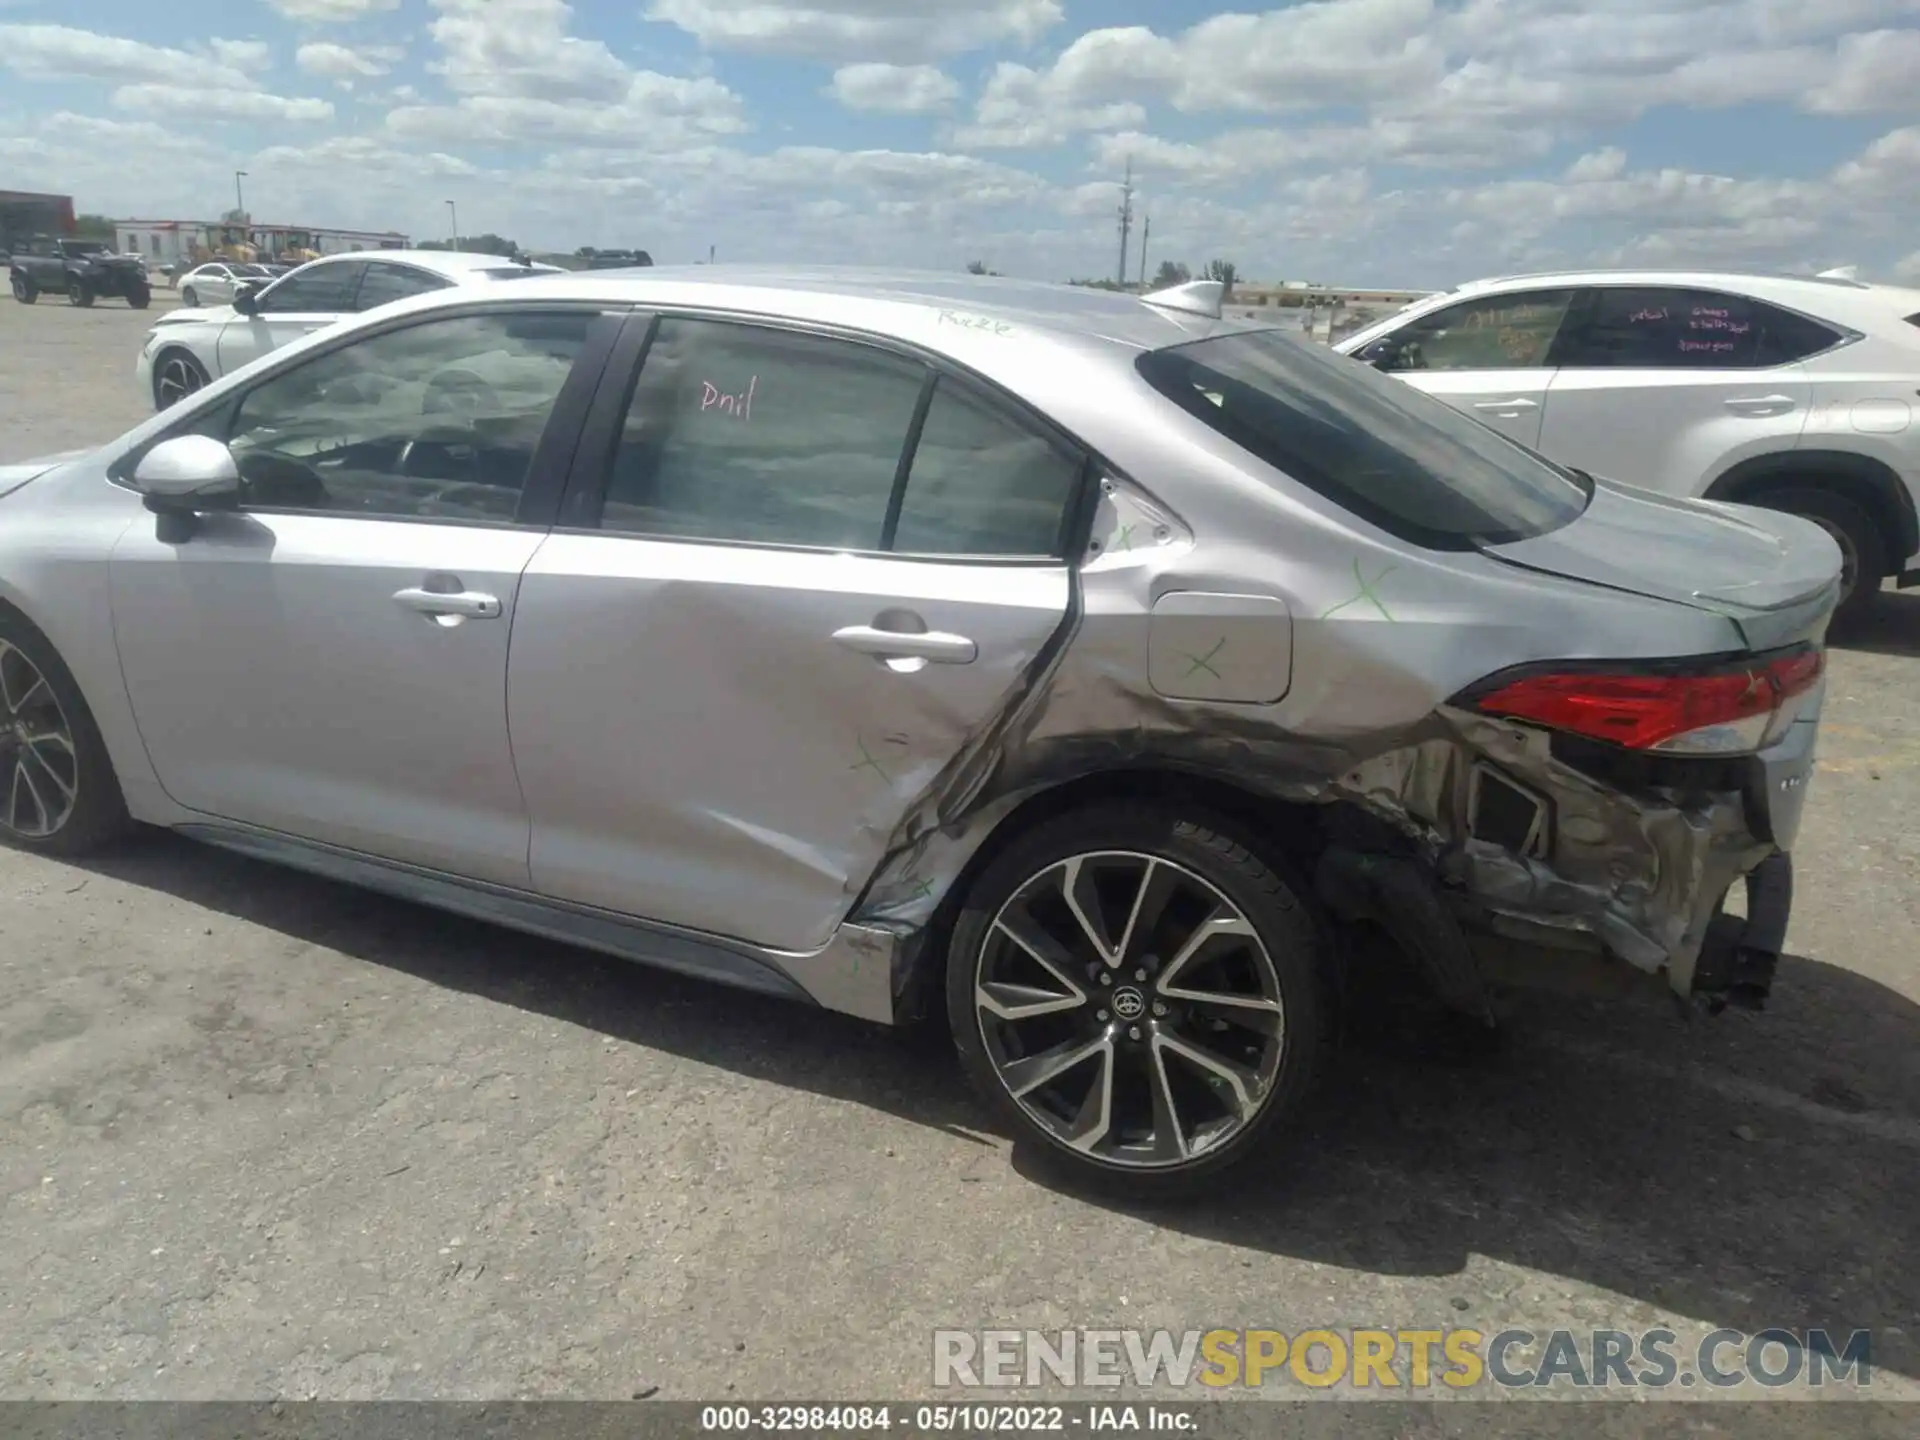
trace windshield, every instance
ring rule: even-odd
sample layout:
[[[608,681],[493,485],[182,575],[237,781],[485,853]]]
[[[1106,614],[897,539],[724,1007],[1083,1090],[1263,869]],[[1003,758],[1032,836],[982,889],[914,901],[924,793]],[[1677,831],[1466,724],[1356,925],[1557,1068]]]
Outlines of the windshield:
[[[1523,539],[1562,527],[1583,513],[1590,491],[1582,479],[1414,388],[1321,346],[1292,339],[1277,330],[1261,330],[1227,335],[1149,352],[1136,361],[1140,373],[1154,388],[1246,451],[1383,530],[1428,548],[1456,550]]]
[[[106,253],[107,247],[103,242],[88,242],[66,241],[63,246],[69,255],[92,255]]]

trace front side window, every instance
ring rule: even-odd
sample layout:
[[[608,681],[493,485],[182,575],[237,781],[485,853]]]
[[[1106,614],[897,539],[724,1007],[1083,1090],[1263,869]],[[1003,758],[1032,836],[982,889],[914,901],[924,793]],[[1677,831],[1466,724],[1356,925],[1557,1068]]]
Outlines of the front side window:
[[[1415,388],[1315,344],[1294,340],[1274,329],[1228,335],[1145,353],[1135,362],[1141,374],[1157,391],[1253,456],[1386,532],[1429,548],[1454,550],[1521,539],[1562,527],[1582,514],[1590,494],[1579,478]]]
[[[512,522],[539,440],[594,318],[585,312],[512,312],[439,319],[355,341],[274,376],[244,394],[225,437],[242,475],[242,503],[246,508],[307,511],[368,517],[457,519]]]
[[[1694,369],[1754,369],[1790,363],[1831,347],[1843,337],[1837,332],[1817,322],[1751,298],[1723,292],[1673,287],[1605,287],[1594,290],[1583,321],[1572,327],[1563,347],[1562,364],[1578,368]]]
[[[1387,372],[1519,369],[1546,367],[1574,296],[1572,289],[1497,295],[1468,300],[1418,318],[1369,347],[1365,357]]]
[[[356,263],[316,264],[296,271],[268,288],[258,297],[257,312],[261,314],[340,314],[352,311],[364,266]]]
[[[647,352],[618,446],[602,514],[602,529],[630,534],[861,550],[881,549],[890,498],[927,372],[924,366],[873,347],[759,326],[691,319],[663,319]]]
[[[451,282],[430,272],[388,262],[374,262],[368,264],[357,295],[356,309],[364,311],[405,298],[448,287]]]

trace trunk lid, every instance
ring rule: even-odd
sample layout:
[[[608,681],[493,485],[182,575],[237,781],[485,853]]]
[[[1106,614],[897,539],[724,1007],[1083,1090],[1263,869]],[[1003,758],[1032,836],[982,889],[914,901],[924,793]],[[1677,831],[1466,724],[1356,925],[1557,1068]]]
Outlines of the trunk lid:
[[[1553,532],[1517,542],[1482,546],[1483,553],[1508,564],[1719,613],[1734,621],[1752,649],[1763,650],[1821,633],[1838,599],[1841,570],[1840,548],[1819,526],[1795,516],[1748,507],[1676,498],[1610,481],[1595,480],[1593,497],[1581,518]]]

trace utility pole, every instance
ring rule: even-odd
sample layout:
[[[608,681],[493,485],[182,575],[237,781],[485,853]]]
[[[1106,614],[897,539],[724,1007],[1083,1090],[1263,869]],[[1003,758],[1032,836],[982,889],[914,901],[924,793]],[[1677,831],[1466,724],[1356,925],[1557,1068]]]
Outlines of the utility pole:
[[[1143,217],[1139,264],[1140,288],[1144,294],[1147,281],[1148,246],[1151,230],[1150,214]]]
[[[1131,176],[1131,162],[1130,157],[1127,162],[1125,179],[1121,189],[1122,200],[1118,211],[1120,255],[1116,282],[1124,288],[1128,269],[1129,242],[1134,215],[1133,208],[1134,187]]]
[[[458,250],[459,234],[457,219],[457,208],[454,201],[448,199],[445,203],[449,210],[452,233],[450,240],[450,249]]]
[[[248,172],[242,171],[235,171],[236,197],[236,218],[244,223],[245,213],[243,191],[241,181],[247,176]]]

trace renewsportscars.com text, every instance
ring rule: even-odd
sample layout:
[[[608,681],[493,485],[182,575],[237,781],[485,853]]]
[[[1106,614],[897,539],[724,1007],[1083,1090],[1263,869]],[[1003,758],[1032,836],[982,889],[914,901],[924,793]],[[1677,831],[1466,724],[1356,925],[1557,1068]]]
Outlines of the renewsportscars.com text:
[[[1505,1388],[1780,1390],[1785,1387],[1868,1387],[1871,1383],[1871,1332],[1856,1329],[1838,1340],[1824,1330],[1717,1330],[1686,1341],[1674,1330],[1523,1330],[1331,1328],[1287,1332],[1265,1329],[1188,1331],[1080,1330],[1049,1332],[1008,1330],[936,1330],[933,1343],[934,1384],[941,1388],[1152,1386],[1382,1390],[1465,1389],[1488,1384]]]

